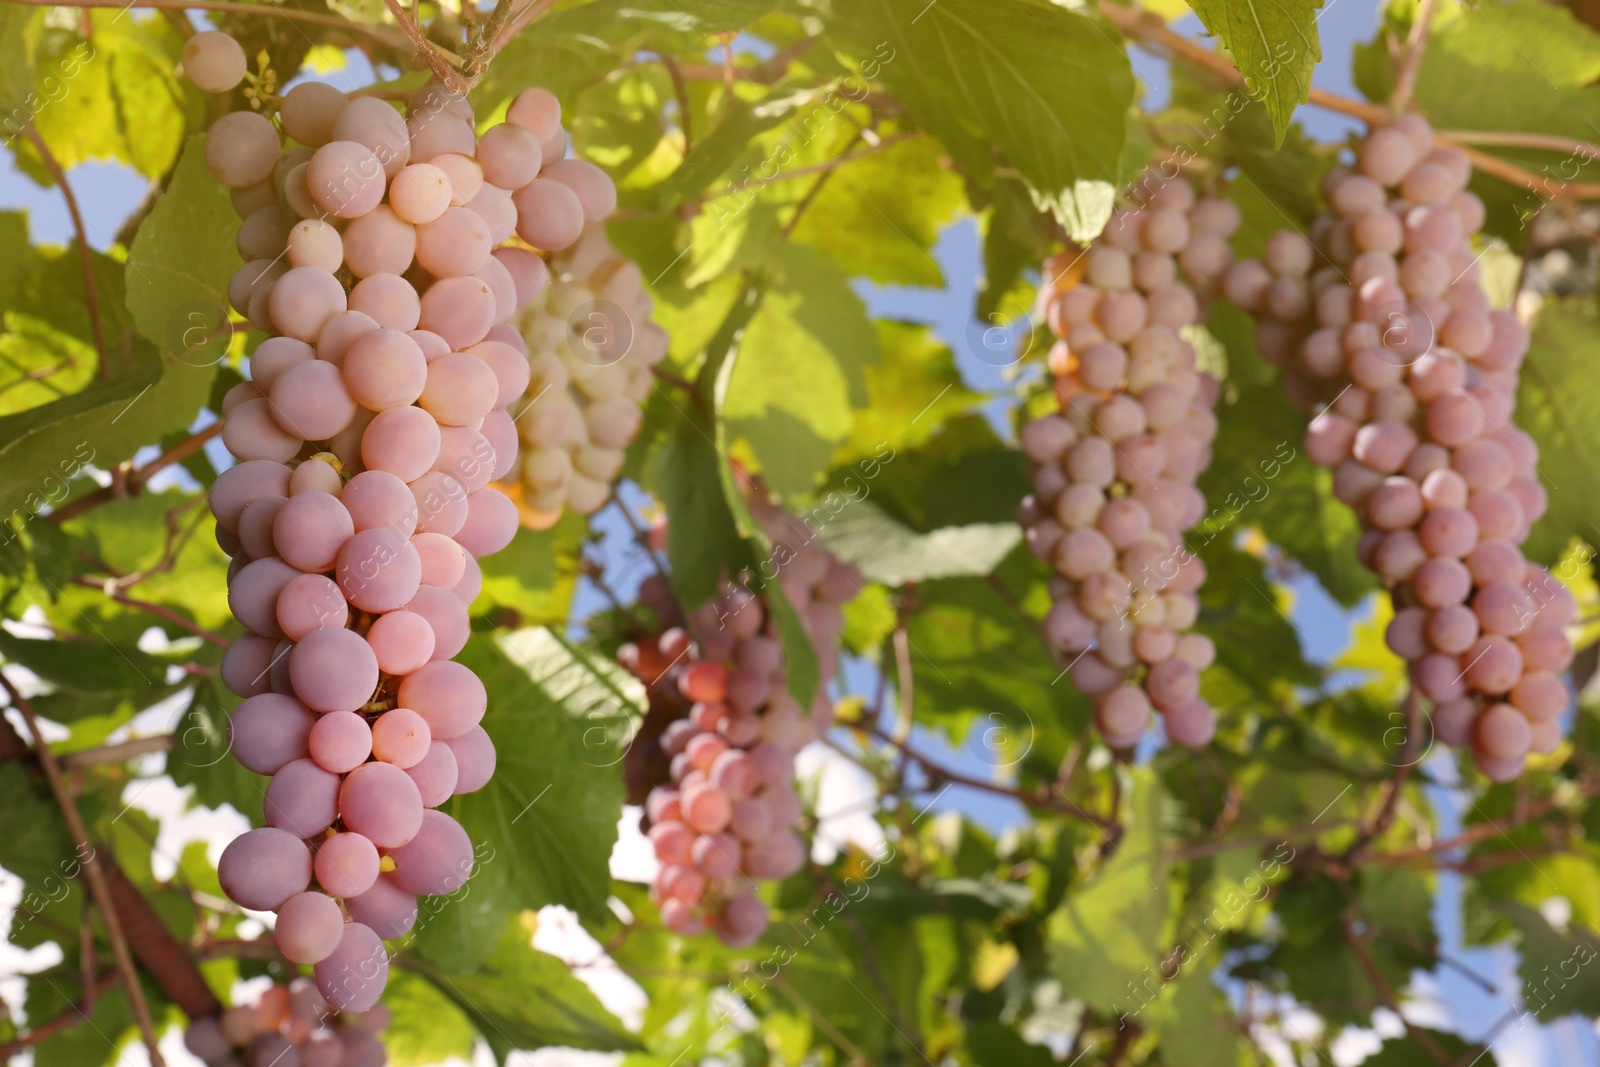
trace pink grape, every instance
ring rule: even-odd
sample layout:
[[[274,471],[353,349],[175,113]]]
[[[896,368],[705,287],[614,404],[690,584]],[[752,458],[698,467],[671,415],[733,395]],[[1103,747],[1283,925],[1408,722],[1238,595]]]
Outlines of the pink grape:
[[[344,917],[336,901],[323,893],[312,891],[297,894],[283,903],[274,926],[274,937],[280,951],[295,963],[314,964],[330,955],[338,945],[343,932]]]
[[[279,554],[287,564],[306,572],[323,572],[332,568],[340,550],[356,530],[349,512],[339,499],[325,493],[309,492],[295,495],[278,508],[272,520],[272,537]]]
[[[230,91],[242,81],[249,67],[243,49],[234,38],[220,31],[203,31],[194,34],[184,44],[181,54],[184,72],[198,87],[208,92],[217,93]]]
[[[480,268],[489,257],[493,243],[489,225],[480,214],[468,207],[449,207],[436,220],[417,226],[415,255],[418,264],[438,277],[469,275]]]
[[[385,939],[399,938],[410,932],[416,922],[418,911],[415,896],[401,889],[387,876],[377,879],[365,893],[345,898],[345,905],[354,921],[368,926],[379,936]]]
[[[229,719],[228,732],[229,749],[241,765],[258,774],[273,774],[286,764],[307,755],[309,738],[315,719],[311,711],[293,697],[274,693],[264,693],[249,697],[235,708]]]
[[[454,350],[459,351],[484,339],[494,322],[496,306],[492,290],[481,280],[468,276],[441,278],[433,283],[422,296],[421,328],[440,335]]]
[[[426,364],[426,383],[420,393],[419,406],[430,413],[442,424],[460,426],[473,424],[488,414],[496,405],[499,383],[494,371],[485,361],[463,353],[451,353]]]
[[[411,283],[397,274],[373,273],[368,275],[353,288],[349,297],[350,309],[367,314],[382,328],[403,331],[415,330],[420,318],[420,298]],[[349,371],[347,362],[344,366],[348,375]]]
[[[496,752],[492,741],[481,726],[475,726],[464,733],[443,742],[454,755],[458,776],[454,789],[456,795],[475,792],[487,784],[494,772],[496,764]]]
[[[313,344],[330,317],[347,309],[346,293],[335,276],[319,267],[293,267],[272,285],[268,306],[273,326],[282,334]]]
[[[440,445],[438,423],[426,412],[414,407],[400,407],[380,412],[364,432],[361,442],[362,460],[369,469],[391,473],[404,482],[412,481],[431,468],[437,457]]]
[[[440,217],[450,205],[453,189],[449,174],[438,166],[428,163],[414,163],[401,170],[390,183],[389,196],[391,206],[399,217],[412,224],[428,223]]]
[[[339,554],[336,569],[338,584],[351,604],[363,611],[377,613],[392,611],[401,607],[414,596],[420,583],[421,569],[420,558],[404,536],[387,527],[377,527],[359,531],[346,541]],[[361,640],[361,664],[370,660],[374,674],[378,666],[370,648]]]
[[[410,405],[423,394],[429,371],[429,365],[415,341],[398,329],[380,328],[363,335],[349,346],[343,361],[343,380],[353,398],[366,407],[380,413]]]
[[[417,786],[425,808],[433,808],[440,805],[456,792],[459,779],[459,771],[454,753],[446,742],[436,740],[431,743],[421,760],[405,770]]]
[[[348,102],[335,121],[332,130],[333,137],[360,143],[372,151],[381,164],[386,175],[392,177],[404,166],[410,156],[410,146],[406,123],[397,110],[384,100],[369,96],[358,96]]]
[[[404,607],[405,612],[419,617],[429,630],[429,661],[449,660],[464,648],[470,634],[470,619],[467,608],[467,602],[452,589],[436,586],[422,585]]]
[[[314,867],[317,883],[332,896],[346,899],[366,893],[379,878],[380,860],[377,848],[370,839],[357,832],[340,832],[323,839],[318,846],[314,859]]]
[[[342,249],[344,261],[355,275],[363,278],[378,274],[404,274],[411,265],[417,246],[417,235],[415,227],[401,219],[388,205],[380,205],[352,219],[343,232]]]
[[[434,631],[422,616],[403,610],[396,610],[380,616],[367,631],[366,640],[372,647],[381,672],[393,675],[406,675],[418,669],[432,657],[434,645]]]
[[[267,637],[280,637],[282,633],[276,618],[276,602],[284,587],[300,572],[281,559],[270,557],[248,563],[234,576],[229,585],[228,596],[230,610],[250,630]]]
[[[324,769],[307,757],[287,763],[275,773],[266,790],[263,806],[266,825],[291,831],[298,837],[304,839],[313,837],[328,829],[338,817],[337,801],[339,776]]]
[[[427,810],[422,813],[422,825],[410,842],[390,852],[396,866],[392,876],[396,885],[408,892],[418,895],[440,895],[452,892],[463,884],[471,875],[474,866],[472,844],[465,830],[453,818],[442,812]]]
[[[372,749],[372,731],[363,717],[355,712],[341,711],[320,716],[311,727],[308,739],[309,754],[319,767],[336,774],[345,774],[365,762]]]
[[[356,475],[345,486],[338,501],[350,514],[354,533],[376,530],[384,530],[399,536],[410,537],[417,525],[416,502],[409,487],[395,475],[381,470],[368,470]]]
[[[286,132],[297,141],[312,148],[319,148],[333,138],[334,124],[347,103],[345,95],[330,84],[307,81],[294,87],[284,94],[280,108],[280,116]]]
[[[313,972],[319,989],[332,1007],[345,1012],[363,1012],[373,1007],[381,995],[387,980],[388,958],[382,942],[371,929],[358,922],[345,923],[341,940],[333,952],[316,964]]]
[[[251,111],[231,111],[215,121],[206,135],[204,150],[205,163],[214,177],[224,185],[234,188],[248,187],[264,180],[271,174],[279,156],[280,142],[277,132],[266,118]]]
[[[250,633],[245,633],[233,639],[223,656],[220,669],[224,685],[237,696],[248,697],[270,692],[267,672],[276,643],[269,638]]]
[[[577,240],[582,229],[584,218],[583,206],[576,193],[564,183],[539,177],[512,195],[517,212],[517,233],[532,246],[549,251],[566,248]]]
[[[422,760],[429,748],[431,736],[427,723],[421,716],[407,708],[399,707],[380,715],[371,725],[373,758],[403,769],[410,768]]]
[[[273,416],[270,400],[262,398],[246,400],[227,414],[222,435],[223,443],[236,458],[245,461],[264,461],[285,462],[293,458],[301,448],[302,438],[285,430]]]
[[[289,676],[296,695],[309,707],[318,712],[354,711],[366,704],[377,686],[378,670],[376,659],[364,639],[352,631],[340,629],[320,629],[306,635],[295,647],[289,658]]]
[[[462,483],[452,475],[441,471],[429,471],[408,485],[417,518],[416,529],[421,532],[433,532],[452,537],[461,530],[468,517],[468,495]]]
[[[428,664],[402,680],[397,694],[400,705],[414,710],[426,720],[434,737],[446,740],[464,735],[479,724],[487,705],[487,696],[482,683],[468,667],[449,661],[436,661]]]
[[[346,826],[369,839],[380,848],[391,849],[410,841],[420,825],[423,810],[419,789],[403,769],[382,762],[369,762],[358,767],[344,778],[339,795],[339,810]]]
[[[224,850],[218,862],[218,877],[224,891],[242,907],[259,911],[275,910],[293,895],[304,891],[310,882],[312,871],[311,857],[301,839],[286,831],[274,828],[258,828],[247,831],[233,840]]]
[[[320,359],[289,367],[274,382],[270,396],[272,415],[283,429],[304,440],[323,441],[333,437],[348,425],[356,412],[355,402],[347,392],[338,368]]]
[[[276,605],[276,615],[280,628],[290,640],[298,641],[312,631],[326,627],[343,628],[348,620],[348,606],[338,587],[332,580],[321,574],[302,574],[288,582],[280,593]]]
[[[572,190],[579,200],[586,220],[592,222],[607,219],[615,212],[617,203],[616,186],[610,177],[592,163],[576,159],[561,159],[548,164],[541,173],[541,177],[559,182]]]

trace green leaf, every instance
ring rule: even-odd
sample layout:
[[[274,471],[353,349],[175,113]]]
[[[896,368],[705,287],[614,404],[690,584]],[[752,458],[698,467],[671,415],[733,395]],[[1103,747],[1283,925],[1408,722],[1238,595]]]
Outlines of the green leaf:
[[[1550,303],[1542,311],[1535,326],[1520,381],[1515,422],[1532,436],[1539,449],[1537,470],[1548,497],[1549,509],[1535,526],[1523,549],[1530,558],[1552,566],[1566,549],[1571,536],[1577,535],[1594,544],[1600,537],[1594,526],[1592,501],[1600,498],[1600,444],[1593,431],[1600,417],[1600,390],[1584,356],[1600,343],[1600,313],[1593,298],[1585,296]]]
[[[391,1011],[391,1023],[381,1036],[389,1062],[397,1067],[420,1067],[454,1058],[470,1060],[477,1032],[476,1026],[461,1008],[435,984],[404,968],[391,968],[382,1001]]]
[[[860,58],[865,77],[882,80],[922,127],[937,135],[979,185],[993,182],[996,147],[1025,180],[1036,203],[1055,214],[1073,239],[1085,240],[1097,234],[1110,214],[1126,130],[1125,116],[1133,101],[1134,83],[1126,55],[1097,17],[1039,0],[943,0],[927,6],[875,0],[834,3],[827,31],[840,45]]]
[[[551,1046],[600,1051],[633,1051],[643,1047],[600,1003],[593,993],[559,960],[531,947],[531,931],[521,918],[512,916],[501,926],[493,953],[476,969],[468,973],[452,972],[416,960],[406,965],[428,980],[469,1018],[500,1060],[515,1049],[533,1050]]]
[[[1426,1028],[1418,1028],[1404,1036],[1386,1041],[1377,1052],[1361,1061],[1361,1067],[1414,1067],[1419,1064],[1437,1062],[1433,1049],[1441,1052],[1446,1058],[1444,1062],[1466,1061],[1477,1067],[1495,1067],[1497,1061],[1492,1051],[1485,1049],[1480,1052],[1478,1045],[1466,1041],[1457,1035]],[[1422,1042],[1421,1035],[1426,1035],[1427,1043]]]
[[[482,561],[483,588],[474,606],[480,611],[490,605],[513,609],[528,623],[553,623],[566,618],[576,589],[581,566],[581,548],[588,526],[586,517],[568,510],[554,526],[542,531],[519,528],[510,545]]]
[[[1521,935],[1518,976],[1523,983],[1518,998],[1536,1018],[1548,1023],[1570,1014],[1594,1015],[1600,1012],[1600,969],[1589,967],[1600,952],[1600,934],[1575,923],[1564,933],[1554,929],[1538,911],[1518,905],[1504,905],[1500,910]]]
[[[942,288],[946,281],[931,253],[939,233],[965,204],[961,179],[951,171],[936,140],[922,135],[836,168],[806,210],[792,236],[796,241],[819,249],[850,275],[879,282]]]
[[[126,302],[140,333],[161,348],[163,354],[191,367],[212,367],[224,357],[229,339],[227,284],[239,264],[233,237],[239,223],[226,189],[211,176],[204,163],[204,134],[189,137],[169,185],[143,222],[129,251]],[[214,331],[222,336],[205,340]]]
[[[0,845],[0,865],[21,879],[45,901],[56,898],[64,883],[76,877],[79,867],[79,857],[61,819],[61,815],[42,780],[31,776],[27,765],[19,760],[11,760],[0,766]],[[42,909],[29,901],[30,893],[25,891],[23,904],[37,911]]]
[[[1222,38],[1244,79],[1249,95],[1262,102],[1271,117],[1277,141],[1281,145],[1295,108],[1307,100],[1314,66],[1322,58],[1316,20],[1321,0],[1190,0],[1190,4],[1209,32]]]
[[[833,472],[829,484],[852,494],[857,491],[847,475],[854,475],[858,481],[871,481],[887,455],[919,447],[933,437],[948,420],[971,408],[983,398],[965,385],[951,351],[925,325],[881,319],[873,319],[883,359],[863,368],[868,400],[854,412],[850,437],[835,452],[832,461],[836,468],[855,463],[854,469]]]
[[[1141,987],[1168,950],[1161,940],[1168,914],[1166,862],[1162,850],[1166,796],[1151,770],[1144,768],[1133,772],[1133,790],[1129,800],[1126,829],[1115,848],[1106,848],[1098,868],[1078,890],[1069,894],[1047,922],[1051,969],[1066,996],[1081,997],[1091,1005],[1120,1015],[1138,1009],[1141,1002],[1134,990]]]
[[[1021,540],[1021,530],[1013,523],[978,524],[940,528],[924,534],[915,532],[868,501],[845,502],[837,516],[817,529],[821,540],[839,557],[858,566],[868,579],[891,586],[928,579],[988,575]]]
[[[715,445],[695,421],[686,416],[674,423],[657,457],[655,474],[651,481],[667,512],[667,554],[671,569],[673,586],[685,607],[690,611],[717,596],[720,579],[754,564],[754,559],[738,530],[723,487],[720,469],[724,462]]]
[[[968,1026],[964,1043],[975,1067],[1051,1067],[1058,1062],[1050,1050],[1042,1046],[1027,1043],[1010,1027],[997,1022],[985,1021]]]
[[[852,423],[851,407],[867,404],[866,369],[882,360],[877,334],[841,270],[811,249],[785,245],[777,252],[783,286],[769,290],[738,342],[737,358],[719,408],[730,440],[747,442],[769,487],[786,500],[810,494],[837,445],[848,437]]]
[[[614,765],[621,759],[631,723],[643,716],[643,695],[638,683],[608,659],[566,641],[549,629],[533,628],[472,640],[459,658],[483,679],[491,701],[482,725],[495,743],[498,761],[495,777],[481,791],[452,799],[448,808],[467,830],[478,850],[479,862],[464,899],[449,910],[478,907],[478,897],[495,903],[485,914],[561,903],[591,922],[604,918],[609,884],[609,859],[623,800],[623,785]],[[429,942],[436,957],[446,941],[441,931]],[[482,934],[481,917],[469,919]]]
[[[238,699],[226,691],[217,678],[209,678],[197,684],[189,704],[175,719],[172,728],[176,743],[166,758],[166,771],[179,786],[193,787],[192,803],[211,807],[230,805],[247,817],[254,818],[261,809],[268,779],[247,770],[231,755],[227,730],[228,710],[238,703]]]
[[[161,683],[165,673],[164,663],[134,647],[113,645],[98,641],[69,642],[60,640],[32,640],[19,638],[0,629],[0,655],[27,668],[58,687],[93,693],[108,694],[128,690],[139,691]]]

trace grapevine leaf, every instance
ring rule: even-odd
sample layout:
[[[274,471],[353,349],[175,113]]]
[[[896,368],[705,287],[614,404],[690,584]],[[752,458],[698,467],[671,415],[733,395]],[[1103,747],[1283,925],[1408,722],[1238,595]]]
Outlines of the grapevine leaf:
[[[821,539],[837,556],[860,567],[867,579],[892,586],[927,579],[989,574],[1021,540],[1021,531],[1014,523],[969,525],[944,527],[925,533],[917,533],[865,500],[842,505],[837,516],[818,530]]]
[[[1600,343],[1600,313],[1592,297],[1575,297],[1546,306],[1537,321],[1520,381],[1515,422],[1532,436],[1538,447],[1537,473],[1548,497],[1548,511],[1535,526],[1523,549],[1529,557],[1550,566],[1564,553],[1569,537],[1576,534],[1592,544],[1600,544],[1600,528],[1595,527],[1592,502],[1600,496],[1600,443],[1593,431],[1600,417],[1600,392],[1585,355]]]
[[[1054,212],[1074,240],[1096,235],[1110,214],[1134,83],[1125,52],[1093,16],[1038,0],[944,0],[926,5],[894,4],[887,0],[833,3],[827,31],[843,48],[859,57],[864,76],[883,81],[921,126],[938,136],[970,175],[984,186],[994,181],[996,147],[1021,175],[1039,207]]]
[[[1229,49],[1251,96],[1261,101],[1272,120],[1277,143],[1283,143],[1294,109],[1307,100],[1314,66],[1322,57],[1316,22],[1321,0],[1190,0],[1190,5],[1211,34],[1217,35]]]
[[[1519,905],[1505,905],[1501,909],[1507,919],[1521,933],[1518,975],[1522,982],[1520,997],[1530,1013],[1547,1024],[1569,1014],[1595,1015],[1600,1012],[1600,969],[1587,966],[1600,954],[1600,934],[1575,923],[1564,932],[1557,932],[1537,910]]]
[[[500,928],[493,952],[475,969],[467,973],[447,971],[418,960],[407,965],[429,981],[471,1020],[500,1060],[515,1049],[533,1050],[551,1046],[600,1051],[632,1051],[642,1047],[561,960],[532,948],[530,931],[523,918],[512,916]]]

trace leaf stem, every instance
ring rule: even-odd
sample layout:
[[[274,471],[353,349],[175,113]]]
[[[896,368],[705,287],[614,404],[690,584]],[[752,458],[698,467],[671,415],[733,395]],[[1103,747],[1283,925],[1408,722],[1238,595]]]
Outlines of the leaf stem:
[[[1412,101],[1436,6],[1437,0],[1421,0],[1406,45],[1406,49],[1398,69],[1394,88],[1389,102],[1391,110],[1398,114],[1404,112]]]
[[[1,670],[0,683],[31,733],[34,751],[77,849],[90,892],[99,908],[120,974],[126,986],[129,1000],[153,1067],[165,1067],[151,1016],[111,893],[101,857],[90,841],[83,819],[53,751],[44,737],[30,703]]]

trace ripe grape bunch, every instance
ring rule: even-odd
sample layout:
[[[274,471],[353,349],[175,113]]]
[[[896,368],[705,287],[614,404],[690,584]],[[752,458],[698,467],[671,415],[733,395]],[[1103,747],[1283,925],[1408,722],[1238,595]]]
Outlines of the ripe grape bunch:
[[[1261,316],[1257,339],[1264,357],[1288,368],[1286,384],[1295,400],[1320,409],[1307,428],[1305,449],[1314,462],[1334,470],[1334,493],[1357,511],[1364,529],[1358,555],[1392,591],[1396,612],[1386,634],[1390,649],[1408,661],[1414,689],[1434,704],[1433,729],[1449,745],[1472,745],[1479,768],[1496,781],[1517,776],[1529,752],[1550,753],[1560,742],[1558,719],[1570,701],[1560,676],[1574,655],[1563,629],[1575,616],[1574,598],[1545,569],[1525,560],[1519,548],[1547,504],[1536,470],[1538,446],[1511,421],[1520,366],[1528,347],[1528,332],[1510,311],[1491,308],[1470,237],[1485,221],[1484,206],[1466,187],[1472,164],[1458,149],[1436,147],[1428,122],[1415,114],[1370,132],[1353,167],[1339,166],[1328,174],[1323,190],[1332,211],[1316,220],[1309,240],[1288,231],[1272,235],[1261,262],[1243,261],[1233,266],[1223,286],[1230,298]]]
[[[192,1019],[184,1036],[187,1049],[210,1067],[383,1067],[387,1060],[386,1050],[377,1035],[389,1026],[389,1011],[381,1005],[363,1014],[341,1014],[334,1011],[309,979],[298,978],[287,985],[271,985],[254,1003],[227,1008],[220,1016]]]
[[[811,708],[803,708],[788,691],[782,648],[765,599],[746,586],[727,583],[719,596],[691,614],[687,627],[672,627],[652,641],[623,647],[619,660],[651,688],[675,687],[688,707],[687,716],[667,724],[659,739],[660,752],[670,760],[670,779],[651,789],[645,805],[649,836],[661,866],[651,890],[666,928],[691,936],[711,927],[730,946],[752,944],[768,924],[768,909],[756,892],[756,880],[781,880],[801,869],[808,852],[796,830],[803,811],[794,787],[796,753],[831,727],[833,710],[825,689],[834,673],[845,605],[862,587],[861,573],[811,542],[811,532],[774,505],[757,503],[751,509],[773,541],[776,577],[799,613],[819,661],[822,676]]]
[[[207,167],[232,190],[245,265],[229,285],[233,305],[269,336],[250,357],[251,378],[225,397],[223,441],[239,462],[219,476],[210,496],[220,544],[230,554],[229,605],[247,629],[223,658],[223,681],[244,700],[230,718],[230,748],[245,767],[273,777],[265,792],[265,825],[230,843],[218,865],[222,886],[245,908],[277,911],[276,941],[288,960],[313,966],[319,990],[340,1011],[364,1011],[378,1000],[388,975],[384,940],[403,936],[416,923],[416,896],[449,893],[471,875],[474,854],[465,830],[436,806],[486,785],[495,767],[494,747],[480,724],[488,700],[480,679],[452,659],[466,644],[470,605],[483,581],[476,559],[505,547],[517,529],[516,506],[487,483],[516,469],[518,435],[506,406],[522,397],[530,376],[525,347],[510,321],[545,279],[539,253],[575,243],[597,204],[608,213],[612,184],[590,164],[567,160],[558,103],[542,89],[517,96],[504,122],[477,136],[467,101],[430,82],[412,97],[407,118],[381,98],[347,97],[325,84],[305,83],[284,95],[278,114],[283,133],[263,114],[233,111],[213,124],[205,145]],[[223,84],[202,47],[186,65],[212,86]]]
[[[624,451],[641,426],[640,406],[653,389],[652,368],[667,355],[667,338],[660,326],[649,321],[653,305],[637,265],[611,247],[600,223],[590,223],[575,245],[550,255],[551,284],[519,311],[517,325],[529,348],[531,367],[526,406],[516,420],[524,451],[516,481],[507,492],[520,503],[524,523],[538,530],[557,522],[565,507],[587,515],[603,506],[623,465]]]
[[[1202,746],[1215,732],[1213,709],[1199,696],[1199,673],[1214,660],[1215,648],[1205,635],[1187,632],[1196,619],[1205,566],[1184,548],[1183,535],[1204,515],[1205,503],[1194,482],[1209,464],[1219,383],[1196,366],[1196,351],[1180,332],[1203,318],[1202,300],[1231,263],[1228,237],[1239,225],[1239,212],[1228,200],[1197,199],[1186,179],[1161,182],[1145,203],[1119,211],[1077,264],[1058,257],[1040,297],[1043,315],[1059,339],[1047,358],[1062,412],[1033,420],[1020,430],[1021,447],[1031,461],[1032,494],[1023,501],[1019,516],[1033,554],[1053,565],[1052,606],[1043,626],[1048,645],[1071,657],[1073,683],[1095,701],[1097,728],[1110,747],[1129,748],[1145,733],[1154,708],[1162,714],[1167,735],[1183,745]]]

